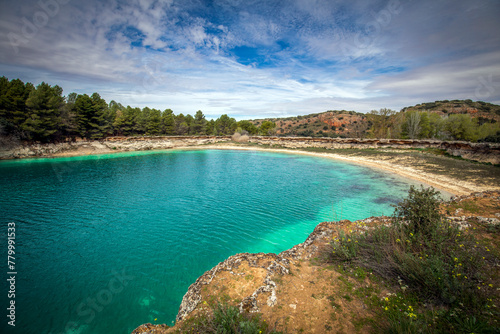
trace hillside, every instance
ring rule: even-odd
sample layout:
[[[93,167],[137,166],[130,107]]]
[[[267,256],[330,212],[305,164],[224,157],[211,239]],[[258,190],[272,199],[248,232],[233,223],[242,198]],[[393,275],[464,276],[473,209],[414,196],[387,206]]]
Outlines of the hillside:
[[[273,121],[276,125],[276,134],[286,136],[332,137],[353,138],[364,137],[370,125],[365,114],[360,113],[353,111],[335,111],[331,110],[322,113],[318,113],[302,116],[283,118],[275,118],[251,120],[254,125],[258,126],[265,121]]]
[[[403,108],[402,111],[408,111],[413,110],[434,112],[442,115],[449,114],[469,114],[475,117],[482,117],[495,120],[500,122],[500,105],[493,104],[481,101],[463,100],[443,100],[441,101],[429,102],[418,104],[417,105]]]
[[[271,121],[276,124],[275,133],[279,136],[303,136],[318,137],[363,138],[371,136],[369,132],[373,125],[373,115],[369,114],[365,114],[353,111],[337,110],[329,110],[329,111],[301,116],[282,118],[271,118],[251,120],[254,125],[258,126],[265,121]],[[488,123],[495,123],[500,122],[500,105],[493,104],[481,101],[463,100],[441,100],[443,101],[427,102],[402,108],[400,112],[394,111],[392,114],[396,123],[404,122],[404,118],[407,113],[412,111],[427,112],[441,116],[441,119],[446,119],[451,115],[466,114],[477,120],[478,126]]]

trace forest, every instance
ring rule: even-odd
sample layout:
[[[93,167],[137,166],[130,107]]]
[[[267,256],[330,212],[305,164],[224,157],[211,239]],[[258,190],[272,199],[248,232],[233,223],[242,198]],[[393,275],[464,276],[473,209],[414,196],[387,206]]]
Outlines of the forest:
[[[275,127],[273,122],[264,122],[258,127],[246,120],[237,121],[225,114],[214,120],[207,120],[200,109],[193,115],[175,114],[171,109],[161,110],[145,107],[141,109],[123,105],[115,101],[106,102],[97,92],[91,95],[71,93],[64,97],[62,88],[56,85],[52,86],[44,82],[36,86],[30,83],[25,83],[19,79],[14,79],[10,81],[5,77],[0,77],[0,137],[32,142],[58,142],[66,140],[74,140],[78,138],[97,140],[110,136],[167,135],[231,135],[237,132],[255,135],[267,135]]]

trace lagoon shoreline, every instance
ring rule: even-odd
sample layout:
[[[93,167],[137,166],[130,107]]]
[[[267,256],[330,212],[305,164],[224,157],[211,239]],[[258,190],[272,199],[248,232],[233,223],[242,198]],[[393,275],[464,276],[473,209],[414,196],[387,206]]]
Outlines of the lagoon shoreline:
[[[245,150],[297,154],[332,159],[365,166],[391,173],[428,185],[456,196],[466,195],[471,193],[495,190],[500,190],[500,168],[466,161],[457,160],[450,157],[440,157],[426,153],[412,151],[407,148],[367,148],[363,146],[358,149],[352,147],[344,148],[323,149],[319,152],[308,151],[309,147],[273,147],[273,145],[264,145],[260,142],[240,143],[231,141],[231,137],[225,137],[170,137],[153,139],[147,138],[111,138],[104,141],[81,141],[73,143],[47,144],[38,144],[0,150],[0,159],[49,158],[68,157],[107,154],[136,151],[200,150],[214,149],[231,150]]]

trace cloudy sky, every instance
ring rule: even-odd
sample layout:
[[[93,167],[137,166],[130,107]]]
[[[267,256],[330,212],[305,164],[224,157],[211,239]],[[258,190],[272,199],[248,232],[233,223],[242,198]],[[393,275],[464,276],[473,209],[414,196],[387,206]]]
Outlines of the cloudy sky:
[[[268,117],[280,117],[343,109],[364,112],[385,107],[397,109],[418,103],[446,99],[469,99],[500,103],[500,1],[496,0],[244,0],[86,0],[0,0],[0,74],[12,79],[17,78],[37,84],[43,81],[61,86],[66,94],[99,92],[108,102],[112,100],[136,107],[172,108],[175,113],[193,113],[200,109],[209,117],[226,113],[238,119]]]

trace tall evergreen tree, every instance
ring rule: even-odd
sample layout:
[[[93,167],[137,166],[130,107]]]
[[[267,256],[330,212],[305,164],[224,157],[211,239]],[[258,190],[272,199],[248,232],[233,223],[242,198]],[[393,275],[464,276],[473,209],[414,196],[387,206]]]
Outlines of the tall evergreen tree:
[[[106,101],[97,93],[93,93],[91,97],[94,113],[92,121],[98,126],[95,127],[91,137],[93,139],[97,139],[102,138],[112,133],[112,121],[109,116],[108,109],[108,105]]]
[[[107,104],[104,99],[102,99],[98,93],[93,93],[91,97],[86,94],[80,95],[75,99],[74,110],[75,110],[78,124],[78,132],[82,138],[91,139],[99,139],[104,137],[109,132],[110,128],[109,122],[106,118]]]
[[[217,135],[217,131],[216,127],[215,120],[211,119],[211,120],[207,122],[206,130],[206,134],[209,135]]]
[[[237,126],[236,121],[234,118],[230,118],[227,114],[223,114],[225,115],[222,115],[215,121],[216,135],[232,135],[235,131]]]
[[[28,139],[36,141],[46,142],[53,141],[60,139],[62,125],[61,118],[61,109],[64,104],[64,99],[62,95],[62,88],[56,85],[52,87],[48,84],[43,82],[31,91],[26,101],[26,105],[29,109],[27,118],[22,125],[22,129],[27,133]]]
[[[147,134],[150,135],[159,135],[161,132],[161,111],[157,109],[153,109],[150,111],[149,118],[147,124]]]
[[[15,79],[9,82],[7,78],[3,77],[0,80],[0,124],[5,135],[15,135],[21,137],[23,137],[21,128],[23,123],[27,120],[27,112],[26,101],[34,87],[31,83],[24,84],[21,80]]]
[[[173,112],[171,109],[167,109],[163,111],[162,116],[161,124],[162,126],[162,133],[166,135],[174,135],[175,133],[175,121]]]
[[[115,131],[119,134],[127,136],[135,134],[136,128],[137,128],[136,121],[141,111],[139,108],[133,108],[129,106],[120,111],[117,111],[117,116],[114,123]]]
[[[206,128],[207,122],[203,113],[201,110],[198,110],[195,115],[194,119],[191,123],[191,129],[190,133],[194,135],[205,135],[206,133]]]
[[[69,94],[65,99],[66,102],[61,109],[62,134],[65,138],[73,140],[79,135],[78,128],[78,122],[77,117],[74,106],[76,99],[78,95],[74,92]]]
[[[186,118],[181,112],[179,115],[175,116],[175,133],[178,135],[187,135],[189,130],[189,126],[186,120]]]
[[[149,107],[145,107],[139,112],[137,117],[136,120],[136,133],[141,134],[145,134],[147,131],[149,118],[150,116],[151,110]]]

